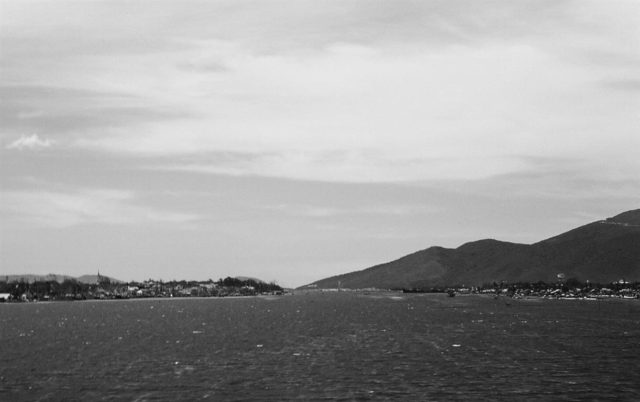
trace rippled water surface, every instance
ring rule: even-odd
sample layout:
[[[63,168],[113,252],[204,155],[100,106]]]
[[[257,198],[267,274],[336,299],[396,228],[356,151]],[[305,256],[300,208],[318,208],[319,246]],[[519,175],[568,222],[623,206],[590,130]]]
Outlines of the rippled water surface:
[[[362,293],[341,292],[276,297],[205,299],[159,299],[18,304],[0,303],[0,400],[107,400],[156,401],[195,400],[613,400],[640,400],[640,302],[634,300],[581,301],[577,300],[512,300],[475,296],[447,297],[443,295]]]

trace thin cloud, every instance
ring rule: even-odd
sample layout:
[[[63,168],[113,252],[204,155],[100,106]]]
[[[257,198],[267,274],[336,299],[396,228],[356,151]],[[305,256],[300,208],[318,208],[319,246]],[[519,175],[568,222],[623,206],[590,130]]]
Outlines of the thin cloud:
[[[41,139],[37,134],[33,134],[29,136],[24,135],[7,145],[5,149],[30,150],[37,150],[51,147],[55,143],[49,139]]]
[[[608,80],[602,83],[604,86],[615,89],[621,91],[626,91],[634,93],[634,97],[638,93],[636,92],[640,92],[640,78],[637,79],[632,78],[628,79]]]
[[[128,191],[105,189],[85,189],[73,192],[39,191],[7,191],[3,193],[3,199],[2,208],[10,218],[28,222],[41,226],[63,228],[86,224],[128,225],[145,224],[175,224],[180,225],[194,223],[199,217],[195,215],[161,210],[136,204],[134,194]]]
[[[266,210],[293,216],[322,219],[336,217],[347,217],[356,215],[363,216],[382,216],[399,217],[408,216],[415,217],[435,213],[441,210],[439,207],[429,205],[395,204],[391,204],[385,205],[381,204],[361,205],[330,207],[321,205],[303,204],[290,204],[285,203],[281,204],[259,207]]]
[[[123,91],[95,90],[86,90],[70,87],[40,85],[0,85],[0,117],[4,128],[16,131],[46,131],[51,137],[58,138],[63,135],[68,139],[72,139],[76,136],[81,138],[91,134],[100,137],[108,136],[110,131],[118,126],[130,129],[144,123],[156,122],[193,117],[190,112],[174,105],[166,106],[160,102]]]
[[[288,215],[315,218],[326,218],[340,215],[346,212],[342,209],[323,206],[305,205],[283,204],[277,204],[279,205],[261,206],[260,209],[266,210]]]
[[[385,183],[412,182],[428,180],[465,179],[479,180],[503,174],[505,172],[519,172],[527,169],[528,165],[525,159],[514,157],[464,157],[403,158],[374,153],[373,155],[361,152],[298,152],[251,154],[245,158],[218,159],[215,163],[199,162],[156,165],[148,168],[153,170],[236,176],[253,176],[305,181],[354,183]]]

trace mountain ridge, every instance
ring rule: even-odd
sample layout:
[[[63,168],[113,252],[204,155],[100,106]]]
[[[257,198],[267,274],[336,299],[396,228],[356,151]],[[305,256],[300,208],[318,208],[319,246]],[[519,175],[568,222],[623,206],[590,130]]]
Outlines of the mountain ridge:
[[[495,281],[517,282],[522,281],[555,281],[558,273],[563,273],[566,277],[586,281],[605,283],[621,279],[640,281],[640,209],[635,209],[603,220],[595,221],[541,241],[530,244],[514,243],[492,239],[483,239],[465,243],[456,248],[448,248],[433,246],[404,256],[398,259],[361,270],[325,278],[302,287],[335,288],[418,288],[460,285],[477,286]]]

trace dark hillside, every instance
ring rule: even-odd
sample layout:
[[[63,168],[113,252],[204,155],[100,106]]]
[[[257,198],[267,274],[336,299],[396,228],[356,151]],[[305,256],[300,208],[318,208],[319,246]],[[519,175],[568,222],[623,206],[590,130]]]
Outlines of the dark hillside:
[[[603,283],[621,279],[629,281],[640,281],[640,210],[632,210],[608,219],[591,223],[531,245],[512,243],[489,239],[467,243],[455,249],[432,247],[406,256],[394,261],[363,270],[324,279],[313,284],[320,288],[404,288],[463,285],[471,286],[491,282],[554,281],[558,273],[564,273],[566,277]]]
[[[541,256],[544,265],[564,273],[568,277],[574,277],[595,282],[607,282],[618,279],[635,280],[640,280],[640,226],[632,223],[640,221],[640,210],[634,210],[606,220],[592,223],[540,242],[533,245],[537,255]]]
[[[406,256],[395,261],[375,266],[364,270],[336,276],[319,281],[314,283],[321,288],[368,288],[373,287],[377,288],[414,287],[417,280],[436,284],[449,268],[441,262],[452,250],[439,247],[433,247]]]

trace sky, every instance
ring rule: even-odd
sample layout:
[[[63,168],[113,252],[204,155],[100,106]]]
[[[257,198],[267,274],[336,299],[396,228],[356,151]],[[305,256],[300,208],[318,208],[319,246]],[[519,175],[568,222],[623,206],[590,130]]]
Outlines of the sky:
[[[0,0],[0,274],[103,274],[122,280],[164,279],[214,280],[228,276],[250,276],[294,288],[329,276],[363,269],[435,245],[450,247],[485,238],[524,243],[536,242],[590,222],[640,207],[640,1],[491,0],[359,1],[36,1]]]

